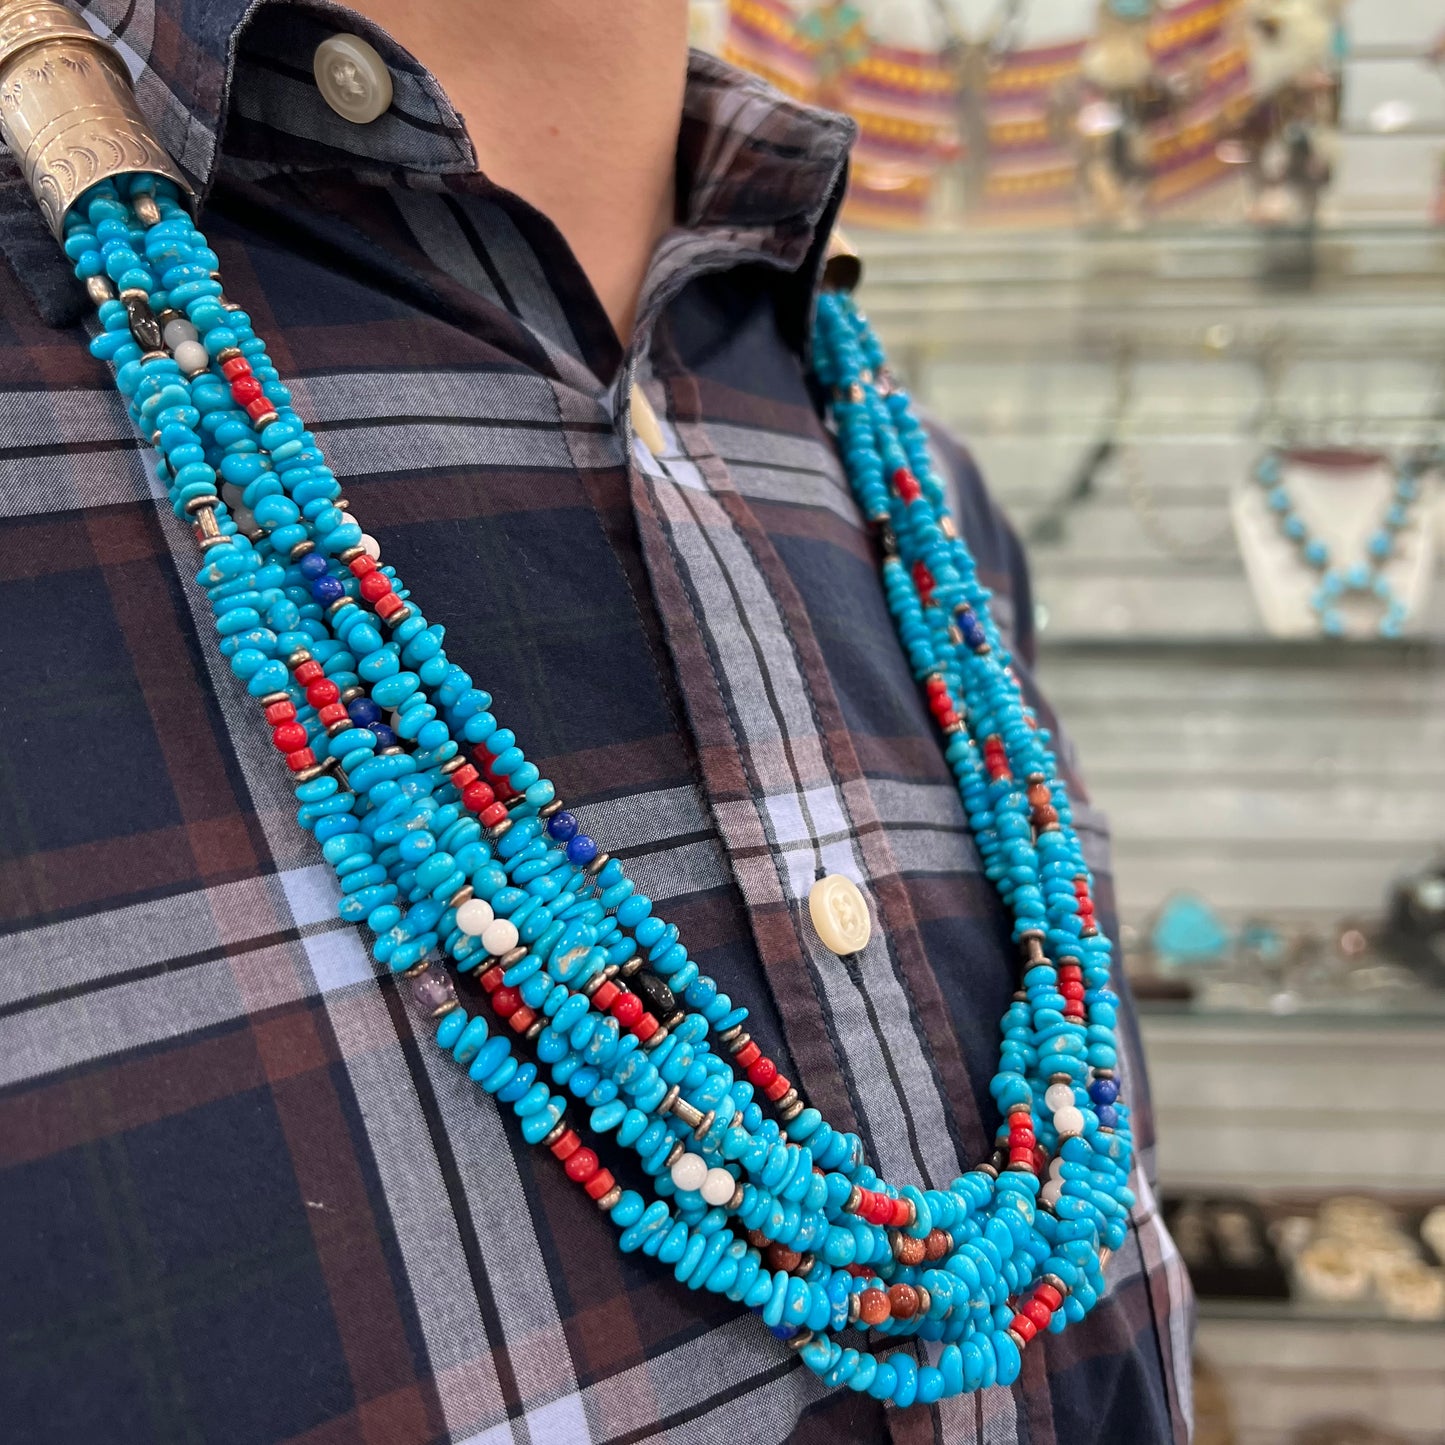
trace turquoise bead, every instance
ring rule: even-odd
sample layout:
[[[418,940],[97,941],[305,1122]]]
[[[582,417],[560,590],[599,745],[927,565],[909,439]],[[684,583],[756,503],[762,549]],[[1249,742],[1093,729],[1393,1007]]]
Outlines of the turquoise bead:
[[[436,1039],[438,1046],[445,1050],[450,1050],[467,1027],[468,1017],[463,1009],[456,1008],[443,1017],[437,1028]]]

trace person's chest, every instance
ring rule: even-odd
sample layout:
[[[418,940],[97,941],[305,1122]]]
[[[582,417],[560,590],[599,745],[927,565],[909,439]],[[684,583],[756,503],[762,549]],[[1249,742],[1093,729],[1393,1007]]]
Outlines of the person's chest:
[[[717,985],[751,1013],[747,1028],[833,1122],[856,1129],[880,1172],[942,1185],[990,1147],[987,1083],[1011,986],[1005,928],[884,606],[874,554],[796,356],[756,278],[684,285],[611,385],[517,315],[561,303],[502,270],[451,289],[423,264],[379,277],[365,254],[326,257],[221,225],[222,264],[344,485],[350,508],[447,632],[447,643],[592,835],[617,854]],[[70,1089],[92,1125],[70,1124],[78,1145],[141,1128],[274,1225],[268,1241],[232,1227],[262,1259],[306,1256],[296,1304],[347,1362],[353,1389],[380,1388],[415,1346],[457,1356],[438,1391],[482,1391],[515,1412],[661,1358],[684,1376],[671,1400],[699,1409],[721,1374],[797,1409],[811,1387],[775,1388],[775,1358],[717,1301],[685,1297],[653,1263],[618,1257],[605,1227],[474,1093],[418,1047],[417,1025],[381,992],[359,936],[336,918],[335,884],[296,820],[284,770],[217,650],[186,529],[154,504],[160,492],[102,367],[85,357],[79,336],[33,336],[0,353],[10,425],[0,468],[0,604],[7,618],[0,807],[0,902],[16,967],[6,982],[7,1083]],[[871,916],[868,946],[841,959],[809,922],[808,893],[825,874],[854,880]],[[144,1166],[154,1225],[190,1217],[196,1204]],[[661,451],[639,444],[624,399],[635,379],[660,420]],[[359,1251],[351,1261],[307,1213],[335,1207]],[[97,1239],[112,1187],[102,1183],[76,1233]],[[160,1251],[156,1287],[165,1293],[174,1274]],[[231,1304],[206,1314],[212,1324],[244,1314]]]

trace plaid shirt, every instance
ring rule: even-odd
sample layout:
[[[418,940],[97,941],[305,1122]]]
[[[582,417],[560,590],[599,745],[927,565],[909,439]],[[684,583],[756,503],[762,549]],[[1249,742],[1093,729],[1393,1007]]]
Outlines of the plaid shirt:
[[[0,241],[14,269],[0,288],[0,1413],[4,1438],[21,1441],[364,1443],[922,1441],[1044,1445],[1185,1441],[1188,1431],[1189,1286],[1154,1206],[1147,1093],[1131,1022],[1124,1027],[1126,1080],[1142,1144],[1134,1227],[1089,1321],[1031,1347],[1016,1386],[903,1412],[822,1385],[736,1305],[684,1289],[650,1260],[618,1253],[611,1224],[440,1053],[335,910],[335,892],[258,718],[216,651],[190,535],[170,514],[108,375],[86,352],[76,292],[6,162]],[[1017,967],[1000,901],[983,878],[954,786],[883,603],[875,559],[808,383],[803,354],[823,245],[840,197],[852,129],[701,57],[693,60],[679,155],[681,221],[656,251],[634,341],[623,351],[568,250],[544,217],[476,174],[468,136],[433,78],[364,20],[325,4],[95,0],[88,18],[120,44],[158,133],[207,195],[205,222],[233,294],[251,311],[361,516],[561,793],[685,934],[701,965],[754,1014],[749,1029],[837,1126],[857,1129],[887,1176],[940,1186],[987,1153],[998,1122],[987,1088]],[[1023,558],[964,453],[939,438],[965,529],[1024,663],[1032,652]],[[311,50],[336,29],[363,34],[393,67],[394,107],[364,129],[335,117],[311,83]],[[857,879],[879,922],[868,949],[846,966],[811,933],[803,900],[820,869]],[[663,455],[633,438],[623,398],[637,379],[663,422]],[[1080,791],[1077,817],[1111,915],[1106,834]]]

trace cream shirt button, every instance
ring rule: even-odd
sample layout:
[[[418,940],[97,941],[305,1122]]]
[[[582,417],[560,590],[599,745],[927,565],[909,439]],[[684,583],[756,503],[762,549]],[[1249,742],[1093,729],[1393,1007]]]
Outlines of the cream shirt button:
[[[392,101],[393,87],[389,72],[379,53],[368,43],[353,35],[339,34],[330,37],[317,46],[313,61],[314,76],[321,95],[336,113],[351,122],[365,124],[375,120],[387,110]]]
[[[630,398],[630,414],[634,434],[654,457],[660,457],[665,452],[665,441],[655,412],[642,387],[634,382]]]
[[[871,918],[863,894],[851,880],[841,875],[829,875],[814,882],[808,896],[809,913],[815,929],[825,945],[840,956],[850,955],[864,949],[871,935]]]

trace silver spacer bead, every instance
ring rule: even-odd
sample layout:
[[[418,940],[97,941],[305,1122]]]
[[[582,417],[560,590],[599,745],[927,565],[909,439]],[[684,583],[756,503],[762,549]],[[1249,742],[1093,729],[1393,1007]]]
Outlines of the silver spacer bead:
[[[94,305],[98,306],[107,301],[115,298],[115,290],[108,278],[97,275],[87,279],[86,285],[88,297]]]
[[[595,1202],[604,1213],[609,1212],[620,1202],[623,1192],[621,1186],[615,1186]]]
[[[716,1122],[716,1113],[712,1109],[701,1116],[692,1131],[694,1138],[701,1141],[712,1128]]]

